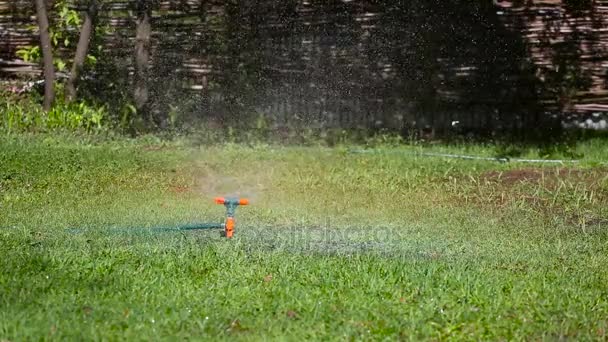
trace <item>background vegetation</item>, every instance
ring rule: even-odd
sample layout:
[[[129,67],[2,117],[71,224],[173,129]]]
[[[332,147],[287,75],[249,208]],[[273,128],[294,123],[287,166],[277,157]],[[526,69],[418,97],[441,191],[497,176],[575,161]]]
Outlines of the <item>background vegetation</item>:
[[[33,7],[29,0],[0,1],[0,26],[7,28],[0,65],[4,79],[29,75],[40,80],[38,65],[45,65],[46,107],[49,111],[55,82],[63,85],[57,97],[106,107],[108,122],[134,134],[173,129],[187,130],[197,126],[253,128],[262,120],[275,130],[387,130],[407,136],[481,135],[487,137],[506,135],[555,137],[564,125],[606,129],[606,76],[602,66],[608,55],[608,36],[600,28],[608,24],[608,13],[602,3],[593,1],[572,5],[569,1],[547,2],[502,1],[498,2],[442,1],[418,1],[386,4],[373,1],[288,1],[256,0],[239,2],[114,0],[101,2],[89,0],[39,0],[44,6]],[[43,28],[31,18],[48,18],[48,28]],[[8,61],[18,56],[36,65]],[[46,50],[50,63],[42,63]]]

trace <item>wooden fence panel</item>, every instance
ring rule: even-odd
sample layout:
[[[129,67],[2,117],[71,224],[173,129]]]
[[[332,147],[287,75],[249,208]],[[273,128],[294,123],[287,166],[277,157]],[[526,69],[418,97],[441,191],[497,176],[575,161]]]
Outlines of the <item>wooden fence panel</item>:
[[[153,13],[152,58],[152,91],[161,111],[172,103],[179,106],[188,99],[205,99],[206,108],[192,115],[237,117],[241,121],[262,114],[279,126],[299,124],[311,127],[379,128],[432,127],[438,130],[449,130],[453,121],[476,129],[508,130],[538,126],[542,111],[577,113],[608,111],[608,0],[593,0],[588,7],[571,7],[573,2],[559,0],[497,1],[491,6],[463,0],[398,2],[394,3],[371,1],[252,0],[238,5],[216,0],[159,1]],[[31,2],[27,0],[0,0],[0,76],[38,75],[34,66],[13,61],[19,47],[37,44],[37,37],[27,27],[35,24]],[[112,64],[124,66],[125,71],[117,76],[130,79],[134,40],[133,0],[105,0],[100,20],[112,28],[102,42]]]

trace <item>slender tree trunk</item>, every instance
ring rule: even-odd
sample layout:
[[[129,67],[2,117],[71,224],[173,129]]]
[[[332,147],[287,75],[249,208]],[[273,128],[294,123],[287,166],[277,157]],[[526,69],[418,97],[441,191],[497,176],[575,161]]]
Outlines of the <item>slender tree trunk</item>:
[[[135,60],[135,81],[134,100],[138,115],[152,123],[153,121],[148,110],[148,101],[149,97],[148,84],[149,52],[150,47],[151,25],[150,21],[151,13],[151,6],[147,0],[137,0],[137,7],[136,33]]]
[[[79,39],[69,79],[66,84],[66,100],[69,102],[74,100],[77,95],[76,84],[84,65],[89,47],[90,40],[94,30],[94,23],[97,11],[97,0],[92,0],[89,5],[89,8],[84,13],[84,21],[81,28]]]
[[[49,111],[51,109],[54,99],[54,88],[55,72],[53,62],[52,48],[50,40],[47,10],[45,0],[35,0],[37,17],[40,34],[40,41],[43,58],[43,69],[45,82],[45,86],[43,107],[45,111]]]

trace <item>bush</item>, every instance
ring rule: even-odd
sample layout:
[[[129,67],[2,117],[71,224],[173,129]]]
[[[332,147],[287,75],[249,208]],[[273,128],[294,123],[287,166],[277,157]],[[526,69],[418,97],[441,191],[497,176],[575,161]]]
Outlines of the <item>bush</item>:
[[[106,129],[109,124],[107,120],[108,114],[105,106],[97,106],[83,101],[79,102],[66,103],[58,100],[49,112],[45,113],[35,97],[27,95],[22,96],[6,91],[0,94],[0,130],[10,133],[15,132],[31,131],[42,132],[59,130],[95,132],[99,132]]]

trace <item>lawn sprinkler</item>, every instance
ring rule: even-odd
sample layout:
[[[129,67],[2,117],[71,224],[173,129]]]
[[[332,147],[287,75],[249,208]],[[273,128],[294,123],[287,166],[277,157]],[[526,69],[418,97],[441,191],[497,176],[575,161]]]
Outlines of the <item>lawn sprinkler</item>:
[[[236,223],[235,217],[235,213],[238,206],[244,206],[249,204],[249,201],[246,199],[228,198],[219,197],[215,199],[215,203],[224,205],[226,208],[226,219],[223,225],[224,232],[223,236],[229,239],[233,237]]]
[[[249,204],[249,200],[245,199],[217,197],[219,198],[215,198],[215,203],[223,205],[226,207],[226,217],[224,223],[197,224],[189,225],[182,226],[177,229],[182,230],[200,230],[219,229],[223,229],[222,236],[231,239],[234,235],[235,228],[236,222],[235,217],[236,209],[240,206],[244,206]]]

